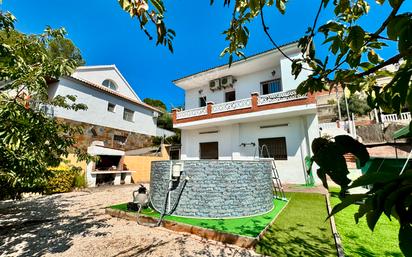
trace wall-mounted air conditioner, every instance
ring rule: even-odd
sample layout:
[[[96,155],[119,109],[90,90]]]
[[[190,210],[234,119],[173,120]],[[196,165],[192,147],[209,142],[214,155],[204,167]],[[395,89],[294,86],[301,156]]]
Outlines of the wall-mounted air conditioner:
[[[211,80],[209,83],[209,87],[211,91],[219,90],[220,88],[220,80],[218,79],[214,79],[216,80]]]
[[[221,78],[220,80],[220,84],[223,89],[228,88],[234,87],[233,86],[233,85],[236,81],[236,80],[233,76],[229,75],[231,76],[226,76]]]

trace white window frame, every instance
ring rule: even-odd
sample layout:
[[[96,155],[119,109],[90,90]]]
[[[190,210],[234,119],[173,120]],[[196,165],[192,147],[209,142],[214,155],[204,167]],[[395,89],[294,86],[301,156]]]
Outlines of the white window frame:
[[[116,111],[116,104],[114,104],[110,102],[108,102],[107,111],[110,112],[115,113]],[[113,105],[113,110],[110,110],[110,106]]]
[[[131,109],[124,108],[123,115],[123,120],[131,122],[134,122],[134,111],[130,110]]]
[[[118,87],[116,83],[113,80],[109,79],[105,79],[102,83],[102,85],[112,90],[117,91]],[[109,84],[105,85],[105,83],[106,82]]]

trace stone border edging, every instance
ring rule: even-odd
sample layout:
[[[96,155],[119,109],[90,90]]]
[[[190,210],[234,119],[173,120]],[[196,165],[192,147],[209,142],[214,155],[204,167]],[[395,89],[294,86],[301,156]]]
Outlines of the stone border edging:
[[[331,228],[333,235],[336,247],[338,257],[343,257],[345,256],[343,247],[341,239],[336,227],[334,216],[331,216],[330,218],[330,222]],[[330,215],[330,214],[332,210],[330,203],[330,198],[329,193],[328,191],[325,195],[326,202],[328,215]]]

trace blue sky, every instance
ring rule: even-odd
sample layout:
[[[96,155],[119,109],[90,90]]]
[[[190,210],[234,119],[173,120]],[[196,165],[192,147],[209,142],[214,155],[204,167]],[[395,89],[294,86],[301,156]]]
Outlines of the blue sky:
[[[230,19],[230,9],[223,7],[223,0],[216,0],[214,6],[209,5],[210,0],[166,0],[167,16],[166,23],[177,32],[177,36],[174,41],[175,54],[171,54],[165,47],[157,46],[140,31],[137,20],[132,20],[128,14],[122,11],[116,0],[91,0],[87,1],[73,0],[69,1],[55,0],[39,0],[35,1],[23,0],[3,0],[2,11],[10,11],[18,18],[17,29],[26,33],[41,33],[47,24],[55,28],[65,27],[68,32],[68,36],[81,51],[87,65],[115,64],[142,99],[148,97],[162,100],[169,107],[182,105],[184,101],[184,91],[173,85],[172,80],[227,62],[227,58],[220,58],[219,55],[226,45],[222,31],[228,27]],[[267,24],[273,37],[278,44],[284,44],[298,39],[312,23],[318,7],[318,1],[312,0],[289,0],[286,15],[282,15],[274,9],[266,11]],[[257,20],[250,25],[251,37],[245,53],[249,55],[272,48],[262,30],[261,24]],[[371,1],[371,12],[363,24],[374,31],[379,25],[376,21],[381,20],[383,16],[390,11],[387,5],[382,8],[377,6],[375,1]],[[322,12],[318,25],[330,19],[331,12]],[[323,55],[327,55],[327,49],[318,44],[317,48]],[[412,10],[412,1],[408,1],[402,9]],[[395,49],[393,48],[382,53],[383,57],[390,55]]]

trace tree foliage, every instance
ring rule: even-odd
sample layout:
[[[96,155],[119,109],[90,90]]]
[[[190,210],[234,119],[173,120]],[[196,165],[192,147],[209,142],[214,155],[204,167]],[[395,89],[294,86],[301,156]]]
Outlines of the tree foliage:
[[[292,59],[281,50],[271,36],[265,21],[265,11],[275,7],[282,14],[286,14],[287,0],[223,0],[223,4],[231,9],[232,15],[229,28],[223,31],[229,44],[220,55],[229,55],[229,64],[233,61],[233,56],[244,57],[242,50],[246,48],[250,34],[247,26],[255,19],[260,19],[263,29],[271,43],[288,59],[292,62],[292,74],[298,76],[303,69],[311,71],[311,75],[298,86],[298,93],[314,92],[324,90],[331,90],[337,84],[354,92],[361,91],[366,92],[368,104],[372,107],[380,107],[386,111],[399,111],[405,104],[412,105],[412,92],[411,88],[412,62],[412,14],[408,12],[398,13],[405,0],[381,0],[375,1],[380,5],[389,4],[391,11],[384,19],[377,21],[379,28],[375,31],[368,31],[360,24],[359,20],[370,12],[371,7],[367,0],[320,0],[318,10],[313,23],[299,41],[299,46],[302,52],[302,58]],[[157,44],[166,41],[170,49],[174,35],[169,38],[170,33],[164,23],[165,5],[163,0],[119,0],[120,5],[125,11],[129,12],[132,18],[137,17],[143,30],[150,35],[146,25],[149,20],[155,25],[158,38]],[[314,37],[324,37],[323,47],[328,47],[332,58],[328,56],[324,58],[319,57],[316,51]],[[335,18],[325,24],[318,26],[318,19],[322,12],[332,3]],[[384,59],[379,56],[379,50],[389,47],[387,42],[393,42],[397,43],[397,49],[390,58]],[[376,79],[382,76],[392,76],[391,82],[383,87],[376,86]],[[399,69],[395,72],[383,70],[384,66],[401,62]],[[216,1],[210,0],[212,6]]]
[[[159,108],[162,110],[166,111],[166,106],[162,101],[157,99],[156,99],[147,98],[143,99],[143,102],[154,107]]]
[[[368,114],[372,109],[371,108],[368,104],[366,100],[366,98],[359,94],[354,94],[347,98],[349,112],[360,116]],[[346,102],[344,97],[340,97],[339,103],[341,110],[342,117],[347,117],[346,106]],[[336,109],[336,114],[337,112],[337,105],[335,105]]]
[[[64,157],[68,155],[70,149],[75,143],[73,137],[76,133],[80,133],[80,128],[72,127],[53,118],[45,111],[47,108],[58,107],[75,110],[86,109],[85,105],[75,103],[76,97],[71,95],[63,96],[58,96],[53,99],[49,99],[48,92],[48,82],[57,81],[59,77],[71,74],[77,65],[77,60],[51,53],[50,44],[64,38],[65,33],[64,29],[53,30],[48,26],[41,35],[26,35],[14,29],[15,18],[12,14],[0,12],[0,146],[0,198],[19,198],[22,192],[43,192],[47,182],[47,178],[52,175],[46,168],[58,166]],[[80,159],[85,159],[88,155],[78,152]]]
[[[75,61],[77,66],[81,66],[85,64],[85,62],[81,55],[80,51],[73,43],[70,39],[61,37],[59,37],[51,40],[49,43],[48,49],[50,54],[52,58],[61,57],[65,58],[66,59],[70,59]]]
[[[371,7],[368,0],[319,0],[319,5],[313,23],[298,42],[302,54],[300,58],[293,59],[286,55],[270,35],[265,19],[265,12],[275,8],[282,14],[286,14],[287,0],[223,0],[223,4],[231,9],[232,16],[229,27],[224,32],[228,45],[220,55],[229,55],[229,66],[235,57],[244,57],[242,50],[246,48],[250,34],[248,27],[253,20],[259,19],[263,29],[269,40],[280,52],[283,56],[291,61],[292,74],[296,77],[305,69],[311,73],[298,87],[297,91],[301,94],[333,89],[336,85],[349,89],[351,93],[360,92],[366,94],[368,107],[373,108],[379,107],[386,112],[399,112],[405,106],[412,107],[412,12],[398,13],[406,0],[375,0],[378,5],[389,4],[391,11],[381,19],[377,20],[369,14]],[[370,180],[367,175],[360,178],[365,184],[374,184],[372,190],[361,196],[348,196],[338,209],[334,209],[334,213],[340,209],[359,200],[365,200],[365,204],[360,206],[356,219],[366,215],[371,230],[382,213],[383,205],[388,207],[386,214],[399,220],[401,224],[399,235],[401,249],[406,256],[412,256],[412,229],[411,225],[412,207],[410,176],[409,172],[405,172],[403,176],[398,176],[387,182],[386,188],[379,175],[375,180]],[[157,44],[165,41],[170,50],[174,33],[169,32],[163,22],[165,11],[164,0],[119,0],[121,7],[139,20],[141,29],[151,38],[150,34],[145,26],[149,19],[155,24],[158,37]],[[334,170],[334,177],[344,189],[348,186],[347,169],[341,160],[346,148],[361,143],[346,144],[336,149],[337,142],[326,142],[319,139],[323,146],[332,151],[319,151],[314,157],[321,169],[321,177]],[[318,27],[318,18],[329,6],[333,4],[334,19]],[[315,37],[323,37],[322,47],[327,47],[330,54],[324,58],[320,57],[315,47]],[[390,57],[384,59],[378,53],[389,46],[388,42],[396,43],[397,48]],[[378,27],[375,31],[369,31],[359,22],[361,18],[374,20]],[[386,86],[377,86],[376,80],[381,77],[390,77],[391,81]],[[384,69],[386,66],[399,63],[399,68],[393,72]],[[388,187],[394,189],[396,193],[392,194]],[[355,181],[351,186],[362,184]],[[210,0],[210,5],[214,4],[215,0]],[[376,12],[381,11],[378,6]]]

